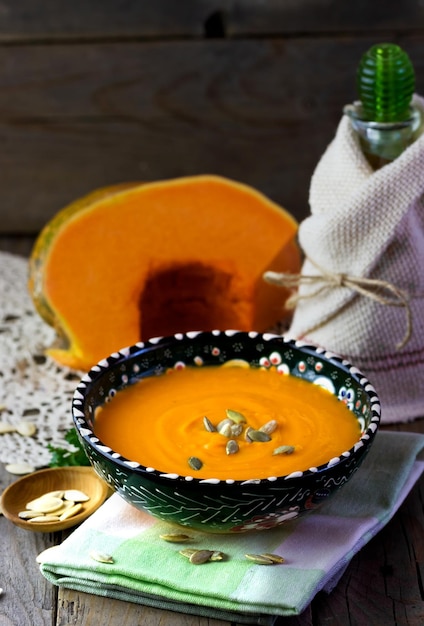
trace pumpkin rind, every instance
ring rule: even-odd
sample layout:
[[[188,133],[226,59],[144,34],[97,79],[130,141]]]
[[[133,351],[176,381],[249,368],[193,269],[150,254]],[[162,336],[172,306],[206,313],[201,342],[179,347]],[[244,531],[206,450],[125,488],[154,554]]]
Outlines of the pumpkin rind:
[[[131,344],[157,334],[161,335],[190,330],[209,330],[227,328],[263,331],[285,316],[284,303],[288,292],[264,282],[262,275],[265,270],[299,272],[300,253],[296,243],[297,223],[288,212],[251,187],[217,176],[204,175],[180,178],[152,183],[125,185],[97,190],[59,211],[40,233],[31,254],[29,287],[36,309],[46,322],[55,327],[62,346],[49,348],[48,353],[60,363],[76,369],[87,369],[112,352]]]

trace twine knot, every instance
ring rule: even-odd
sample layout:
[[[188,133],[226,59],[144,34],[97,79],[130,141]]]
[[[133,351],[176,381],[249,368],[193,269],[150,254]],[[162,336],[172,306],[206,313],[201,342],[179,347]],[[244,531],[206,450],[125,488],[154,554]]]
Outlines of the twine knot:
[[[317,269],[320,273],[315,275],[281,273],[270,271],[265,272],[263,276],[265,281],[272,284],[290,289],[295,289],[302,285],[317,285],[316,289],[304,294],[297,292],[293,293],[286,301],[286,308],[294,309],[299,301],[316,297],[325,290],[331,288],[347,288],[384,306],[395,306],[404,308],[406,317],[406,327],[403,339],[396,346],[397,350],[403,348],[411,338],[412,330],[412,314],[408,294],[390,282],[382,280],[350,275],[345,273],[330,272],[321,267],[309,258],[308,259]],[[305,334],[317,329],[326,324],[325,320],[308,329]]]

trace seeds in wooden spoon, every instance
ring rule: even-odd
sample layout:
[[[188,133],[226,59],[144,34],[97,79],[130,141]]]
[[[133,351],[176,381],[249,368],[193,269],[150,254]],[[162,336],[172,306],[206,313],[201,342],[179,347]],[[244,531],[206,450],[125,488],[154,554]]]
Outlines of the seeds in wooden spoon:
[[[84,508],[82,503],[90,499],[88,495],[79,490],[73,489],[67,490],[57,490],[48,492],[27,503],[26,510],[18,513],[19,518],[36,523],[41,522],[47,523],[49,522],[64,521],[74,516]],[[68,499],[72,495],[80,501],[64,499],[67,495]]]

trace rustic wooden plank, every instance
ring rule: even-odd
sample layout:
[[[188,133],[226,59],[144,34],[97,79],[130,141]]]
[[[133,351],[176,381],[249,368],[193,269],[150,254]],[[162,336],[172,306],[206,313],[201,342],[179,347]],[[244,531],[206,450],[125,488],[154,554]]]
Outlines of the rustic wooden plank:
[[[308,33],[361,33],[364,29],[382,32],[403,29],[416,30],[423,27],[424,8],[420,0],[405,0],[401,3],[394,0],[379,1],[371,3],[366,0],[347,1],[328,0],[324,3],[316,0],[268,0],[261,2],[254,0],[235,0],[223,2],[218,0],[156,0],[152,2],[127,2],[123,0],[104,0],[100,2],[87,2],[83,0],[44,0],[34,5],[33,0],[4,0],[1,7],[0,40],[13,41],[66,38],[73,39],[100,37],[105,38],[134,38],[232,36]]]
[[[5,591],[0,599],[0,623],[5,626],[19,624],[19,626],[51,626],[55,612],[56,600],[56,591],[39,572],[39,567],[36,561],[36,556],[42,551],[55,543],[54,536],[50,534],[36,533],[31,533],[15,526],[8,520],[0,515],[0,573],[0,586]],[[0,493],[17,478],[9,474],[0,464]]]
[[[76,607],[78,607],[78,626],[134,626],[138,624],[145,626],[194,626],[238,626],[236,623],[230,625],[229,622],[210,618],[153,608],[132,603],[74,592],[66,589],[61,589],[59,593],[57,621],[55,626],[66,626],[75,620]]]
[[[64,589],[59,589],[57,621],[55,626],[65,626],[71,623],[75,616],[77,606],[78,608],[78,626],[132,626],[139,624],[145,626],[201,626],[242,626],[237,622],[230,622],[217,619],[154,608],[102,597],[79,593]],[[313,626],[310,608],[299,617],[283,617],[276,619],[275,626]]]
[[[361,53],[374,42],[371,38],[305,39],[286,40],[220,40],[114,44],[83,44],[0,48],[0,185],[2,196],[0,207],[0,233],[34,234],[63,205],[96,187],[131,180],[153,180],[200,173],[216,173],[251,184],[284,206],[300,220],[308,213],[308,189],[313,169],[334,133],[344,104],[354,98],[354,70]],[[410,37],[403,40],[416,64],[419,90],[424,93],[424,64],[419,37]]]
[[[359,34],[372,31],[383,34],[388,31],[412,30],[415,32],[423,24],[424,8],[418,0],[404,0],[402,4],[392,1],[386,2],[378,0],[372,3],[365,0],[357,0],[353,2],[346,0],[328,0],[324,2],[317,0],[292,0],[288,1],[270,0],[261,3],[255,0],[242,0],[231,3],[231,7],[223,10],[223,20],[227,27],[225,31],[229,34],[258,35],[283,34],[352,33]]]

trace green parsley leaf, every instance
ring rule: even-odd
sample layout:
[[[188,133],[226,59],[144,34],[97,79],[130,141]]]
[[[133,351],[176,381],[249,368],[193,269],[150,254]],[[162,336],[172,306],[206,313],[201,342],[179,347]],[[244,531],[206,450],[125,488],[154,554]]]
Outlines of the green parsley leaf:
[[[80,442],[75,428],[71,428],[64,436],[65,440],[73,447],[71,449],[60,447],[56,447],[49,444],[46,446],[51,454],[51,459],[49,465],[51,467],[78,466],[89,466],[90,464],[89,460]]]

